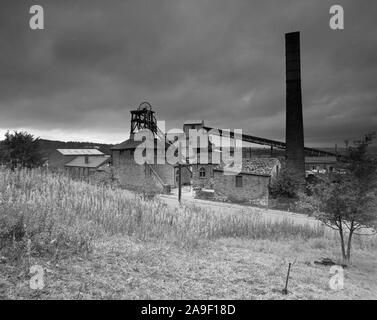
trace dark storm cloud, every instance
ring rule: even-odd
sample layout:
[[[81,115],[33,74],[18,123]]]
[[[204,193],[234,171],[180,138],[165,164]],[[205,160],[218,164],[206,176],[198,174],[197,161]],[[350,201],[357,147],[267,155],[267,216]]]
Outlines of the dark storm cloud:
[[[345,31],[334,31],[329,28],[329,9],[334,1],[273,1],[227,0],[101,1],[66,1],[40,0],[36,2],[44,7],[46,30],[32,32],[28,27],[30,1],[5,1],[0,12],[0,34],[2,41],[0,56],[0,128],[27,128],[42,133],[52,130],[60,132],[58,138],[75,135],[84,140],[99,139],[116,142],[125,138],[129,127],[129,110],[147,99],[155,108],[159,119],[168,121],[167,127],[181,127],[185,119],[204,119],[214,126],[226,128],[242,128],[245,132],[269,138],[284,139],[285,114],[284,32],[301,30],[304,115],[306,140],[310,145],[340,142],[347,138],[354,139],[377,127],[377,118],[375,81],[377,66],[375,27],[376,1],[370,0],[360,3],[350,0],[336,1],[345,8]]]

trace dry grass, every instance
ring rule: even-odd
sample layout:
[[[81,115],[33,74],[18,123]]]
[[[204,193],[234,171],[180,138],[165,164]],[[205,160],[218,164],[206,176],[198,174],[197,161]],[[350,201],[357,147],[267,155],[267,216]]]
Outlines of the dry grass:
[[[242,212],[235,214],[221,214],[193,206],[171,209],[159,200],[145,201],[126,191],[74,181],[63,175],[58,176],[35,170],[15,172],[0,171],[0,255],[6,259],[0,265],[0,296],[4,298],[55,298],[86,299],[98,298],[135,299],[150,298],[154,299],[223,298],[235,299],[310,298],[374,298],[377,291],[376,255],[377,241],[375,237],[354,239],[354,263],[346,271],[345,289],[339,292],[331,291],[328,287],[329,269],[312,264],[314,260],[323,256],[336,258],[339,250],[337,237],[321,228],[293,224],[288,220],[276,222],[265,221],[263,217]],[[40,291],[30,290],[28,268],[32,264],[41,264],[46,270],[45,289]],[[280,292],[283,286],[287,263],[295,260],[290,289],[293,293],[283,297]]]
[[[329,241],[326,250],[313,248],[313,239],[300,242],[296,240],[279,241],[263,240],[231,239],[203,240],[196,249],[184,250],[166,241],[138,241],[133,238],[116,236],[95,241],[92,254],[85,258],[76,255],[53,263],[45,259],[35,260],[46,269],[45,278],[46,287],[40,291],[31,290],[28,285],[27,275],[20,274],[18,269],[9,265],[0,265],[0,278],[6,279],[0,296],[12,299],[23,299],[27,298],[40,299],[377,299],[377,284],[376,255],[371,252],[356,248],[354,254],[354,264],[345,270],[344,290],[334,291],[329,288],[330,267],[316,265],[312,262],[323,255],[337,258],[338,248],[337,244]],[[288,295],[282,295],[288,262],[295,261],[292,269]]]
[[[25,243],[30,240],[32,252],[54,254],[58,251],[62,254],[66,251],[81,252],[90,251],[92,241],[106,235],[129,235],[143,240],[150,239],[165,239],[184,247],[194,246],[201,239],[213,239],[223,237],[238,237],[255,239],[310,238],[323,236],[323,229],[308,226],[296,225],[287,220],[277,222],[265,221],[261,216],[248,214],[244,212],[230,215],[217,213],[194,206],[188,206],[171,209],[163,202],[156,199],[152,201],[145,201],[136,196],[130,196],[129,192],[107,186],[98,186],[71,180],[66,176],[50,174],[38,170],[30,171],[23,170],[18,172],[0,171],[0,209],[1,217],[0,221],[1,249],[9,248],[20,247],[17,257],[25,250]]]

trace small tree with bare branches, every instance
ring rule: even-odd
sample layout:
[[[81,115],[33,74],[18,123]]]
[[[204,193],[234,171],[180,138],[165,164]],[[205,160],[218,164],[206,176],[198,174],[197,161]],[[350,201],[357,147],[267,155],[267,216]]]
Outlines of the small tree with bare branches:
[[[355,142],[354,146],[348,148],[348,160],[345,164],[345,172],[337,174],[330,174],[323,177],[319,183],[311,187],[311,196],[303,196],[301,200],[301,206],[312,211],[315,217],[331,228],[339,232],[343,260],[347,264],[350,260],[351,254],[352,238],[354,234],[368,234],[376,232],[377,210],[377,162],[375,158],[367,154],[367,148],[376,134],[372,133],[365,136],[363,140]]]

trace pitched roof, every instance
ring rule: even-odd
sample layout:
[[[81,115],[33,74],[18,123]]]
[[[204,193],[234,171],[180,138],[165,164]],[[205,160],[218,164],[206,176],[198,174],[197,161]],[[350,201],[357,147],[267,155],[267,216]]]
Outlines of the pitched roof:
[[[145,141],[136,141],[132,136],[131,138],[119,144],[112,147],[111,146],[111,150],[121,150],[136,149],[140,144],[144,142]],[[157,145],[160,145],[160,147],[163,147],[163,143],[162,141],[157,139],[158,138],[154,138],[154,146],[157,147]],[[166,142],[165,147],[168,148],[169,146],[168,142],[167,144]]]
[[[64,155],[104,155],[100,150],[96,149],[55,149],[59,152]]]
[[[102,155],[104,156],[88,156],[88,163],[85,163],[85,156],[78,156],[69,162],[65,164],[65,166],[70,167],[81,167],[92,168],[96,168],[106,163],[110,160],[110,156],[106,155]]]
[[[249,159],[242,159],[242,168],[240,173],[257,175],[266,176],[271,176],[273,168],[274,169],[280,163],[278,159],[274,158],[253,158]],[[219,165],[214,168],[214,171],[226,171],[230,166],[229,162],[228,164]]]
[[[141,141],[136,141],[132,139],[127,139],[129,140],[124,141],[121,143],[114,146],[109,149],[113,150],[117,150],[132,149],[136,149],[137,146],[143,142]]]

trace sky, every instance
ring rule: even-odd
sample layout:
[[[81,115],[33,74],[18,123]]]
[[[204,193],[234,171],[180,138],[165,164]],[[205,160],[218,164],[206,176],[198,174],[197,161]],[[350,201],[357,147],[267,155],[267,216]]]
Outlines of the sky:
[[[130,110],[136,109],[141,102],[148,101],[156,112],[157,119],[166,121],[167,128],[181,128],[187,119],[204,119],[206,124],[217,128],[240,129],[250,135],[285,141],[285,63],[284,32],[301,31],[302,88],[305,141],[306,146],[343,146],[345,140],[357,140],[366,133],[377,129],[377,52],[376,21],[377,0],[332,0],[263,0],[128,0],[39,0],[27,1],[2,0],[0,12],[0,137],[8,130],[24,130],[45,139],[118,143],[128,138],[130,126]],[[334,3],[344,7],[345,30],[333,30],[329,28],[330,8]],[[35,4],[44,7],[45,30],[30,30],[30,7]]]

